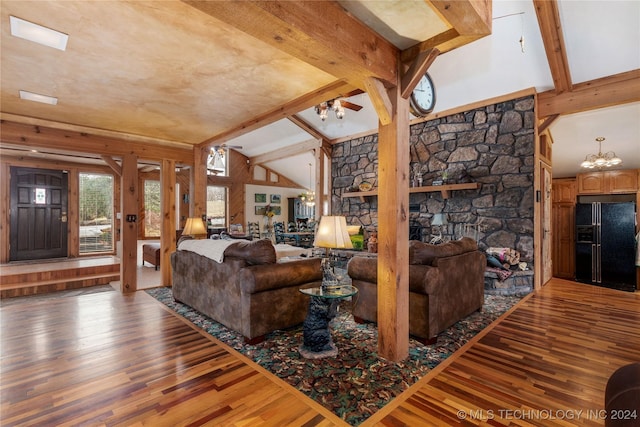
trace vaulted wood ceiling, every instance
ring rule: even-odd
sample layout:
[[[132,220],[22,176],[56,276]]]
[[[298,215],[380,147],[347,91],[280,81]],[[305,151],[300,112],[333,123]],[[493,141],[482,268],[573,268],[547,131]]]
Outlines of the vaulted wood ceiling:
[[[292,137],[279,140],[269,126],[282,126],[283,118],[309,139],[336,139],[335,129],[343,129],[341,137],[351,133],[352,125],[367,112],[349,114],[346,121],[330,129],[318,124],[308,112],[317,103],[349,92],[356,88],[373,93],[371,85],[387,85],[420,55],[439,53],[432,68],[435,75],[462,45],[465,52],[490,33],[498,18],[492,13],[492,2],[448,1],[407,2],[397,0],[376,6],[379,2],[204,2],[193,1],[129,2],[44,1],[37,2],[2,1],[0,18],[6,24],[11,14],[70,34],[69,48],[63,53],[9,35],[9,25],[2,25],[2,119],[16,123],[13,127],[3,126],[3,148],[25,144],[24,138],[34,129],[24,124],[61,129],[61,141],[68,140],[69,132],[106,138],[112,145],[121,138],[136,143],[145,159],[159,156],[154,146],[190,151],[192,146],[231,141],[240,137],[247,155],[263,160],[275,157],[271,152],[284,152],[283,147],[305,143]],[[552,83],[540,96],[540,113],[549,117],[640,100],[638,68],[586,82],[573,83],[557,2],[552,1],[496,2],[493,9],[514,3],[528,14],[528,7],[535,9]],[[18,90],[27,90],[59,97],[57,107],[19,100]],[[358,98],[369,103],[376,119],[385,117],[384,99]],[[455,98],[442,84],[441,105]],[[535,39],[528,36],[529,49],[535,49]],[[305,167],[300,182],[307,182]],[[482,74],[471,66],[470,73]]]

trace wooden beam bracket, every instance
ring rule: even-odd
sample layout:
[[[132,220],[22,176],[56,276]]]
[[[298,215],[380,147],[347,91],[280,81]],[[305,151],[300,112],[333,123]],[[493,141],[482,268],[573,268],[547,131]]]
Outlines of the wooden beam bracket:
[[[432,48],[419,54],[411,64],[409,68],[402,77],[402,87],[401,94],[402,98],[407,99],[418,84],[422,76],[426,73],[428,69],[438,56],[440,52],[437,48]]]
[[[102,155],[101,157],[102,159],[119,177],[122,176],[122,169],[120,165],[111,157],[106,155]]]
[[[384,125],[388,125],[392,122],[393,112],[393,105],[386,88],[380,80],[373,78],[369,78],[365,80],[366,90],[377,113],[380,123]]]

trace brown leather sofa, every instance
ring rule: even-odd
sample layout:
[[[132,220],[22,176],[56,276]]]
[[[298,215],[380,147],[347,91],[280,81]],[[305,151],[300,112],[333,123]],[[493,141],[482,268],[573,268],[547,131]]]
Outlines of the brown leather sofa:
[[[174,299],[190,306],[214,320],[243,335],[248,343],[258,343],[264,339],[264,335],[275,330],[287,328],[302,323],[307,313],[308,297],[301,293],[298,289],[321,286],[322,281],[321,258],[301,259],[283,262],[276,262],[276,250],[270,240],[263,239],[254,241],[236,241],[225,249],[222,263],[189,250],[179,250],[171,254],[172,275],[173,281],[172,287]]]
[[[468,237],[460,240],[437,245],[411,240],[409,246],[409,333],[424,344],[432,344],[436,342],[438,334],[461,319],[482,308],[484,301],[484,273],[486,265],[486,256],[478,250],[476,242]],[[355,321],[364,321],[377,322],[377,259],[354,256],[348,263],[347,270],[353,284],[359,290],[357,302],[353,310]]]

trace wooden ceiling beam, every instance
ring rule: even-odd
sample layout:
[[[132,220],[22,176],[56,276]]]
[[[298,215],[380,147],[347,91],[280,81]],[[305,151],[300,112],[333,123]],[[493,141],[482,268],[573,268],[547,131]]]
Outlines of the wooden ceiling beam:
[[[431,38],[423,41],[401,52],[400,60],[404,63],[410,63],[421,53],[435,48],[444,53],[465,45],[483,37],[490,35],[492,31],[492,0],[479,1],[467,0],[424,0],[431,7],[450,25],[450,29]]]
[[[397,69],[398,49],[346,11],[335,1],[215,1],[181,0],[189,5],[301,60],[327,73],[361,88],[364,80],[370,77],[375,77],[393,86],[397,80]]]
[[[295,114],[288,117],[289,120],[303,130],[308,133],[314,138],[321,141],[328,141],[331,139],[316,129],[310,124],[298,115]]]
[[[550,70],[554,83],[555,90],[558,94],[572,90],[572,85],[569,66],[566,51],[557,2],[556,0],[533,0],[537,18]]]
[[[572,91],[559,94],[552,90],[538,94],[538,117],[542,118],[558,114],[559,115],[569,114],[633,102],[640,102],[640,69],[639,69],[573,85]]]
[[[317,139],[313,139],[293,145],[282,148],[249,158],[251,164],[254,165],[261,164],[305,153],[316,149],[322,146],[321,142]]]
[[[63,151],[121,157],[128,154],[134,154],[140,159],[151,160],[174,159],[177,163],[185,165],[193,165],[193,158],[191,146],[183,148],[165,146],[155,143],[132,142],[132,141],[80,132],[1,120],[0,123],[1,141],[35,148],[45,147]]]
[[[430,3],[437,12],[461,35],[473,35],[484,36],[491,34],[492,24],[492,0],[476,1],[478,0],[428,0],[427,3]]]
[[[288,117],[327,100],[342,96],[352,91],[357,88],[343,81],[338,80],[319,89],[304,95],[267,112],[246,121],[233,128],[211,137],[199,144],[201,146],[205,148],[214,144],[220,144],[267,125]]]

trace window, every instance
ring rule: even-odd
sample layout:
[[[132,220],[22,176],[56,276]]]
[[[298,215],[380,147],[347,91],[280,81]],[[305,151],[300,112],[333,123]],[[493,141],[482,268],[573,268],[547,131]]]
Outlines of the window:
[[[161,209],[160,200],[161,196],[160,189],[160,181],[146,180],[144,182],[144,237],[148,238],[150,237],[159,238],[161,233]]]
[[[221,149],[212,151],[208,156],[207,161],[207,175],[224,176],[228,176],[227,170],[228,160],[228,153],[226,153],[224,149]]]
[[[88,173],[79,173],[79,239],[80,245],[79,254],[113,251],[113,212],[114,180],[112,175]]]
[[[212,227],[221,228],[226,227],[227,194],[227,188],[222,186],[207,186],[207,207],[206,211],[207,219],[207,225]]]

